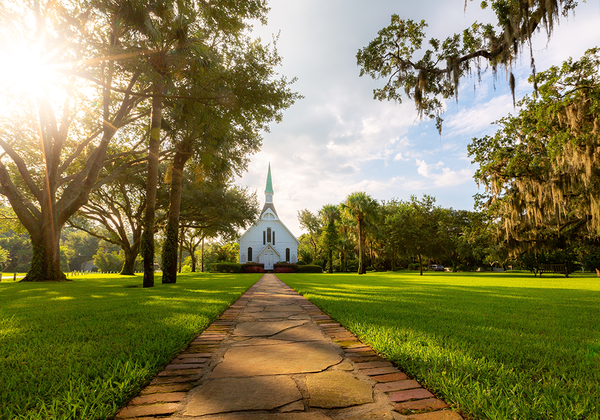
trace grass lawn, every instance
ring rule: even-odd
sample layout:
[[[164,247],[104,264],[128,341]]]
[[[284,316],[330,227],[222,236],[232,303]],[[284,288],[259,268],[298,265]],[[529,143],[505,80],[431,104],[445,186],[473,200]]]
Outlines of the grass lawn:
[[[278,274],[279,278],[295,289],[379,352],[391,360],[470,419],[600,419],[600,279],[594,276],[574,275],[570,278],[546,276],[539,278],[527,273],[427,273],[422,277],[413,272],[370,273],[360,276],[353,274]]]
[[[116,275],[91,275],[74,277],[73,281],[57,283],[30,283],[0,282],[0,419],[108,419],[132,397],[183,348],[253,284],[260,278],[260,274],[235,275],[191,273],[180,275],[176,285],[163,285],[157,275],[155,288],[142,289],[142,276],[128,277]]]

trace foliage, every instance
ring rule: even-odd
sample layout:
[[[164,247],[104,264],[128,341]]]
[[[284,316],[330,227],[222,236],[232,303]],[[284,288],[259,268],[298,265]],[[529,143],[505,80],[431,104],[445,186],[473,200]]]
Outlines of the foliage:
[[[469,147],[469,154],[479,166],[474,179],[485,186],[488,200],[482,204],[495,216],[501,218],[507,243],[513,252],[528,250],[562,248],[565,240],[581,238],[593,238],[600,235],[600,203],[597,199],[600,192],[600,120],[600,49],[590,49],[578,62],[570,58],[560,66],[555,66],[531,79],[539,84],[539,95],[526,97],[519,103],[520,109],[517,116],[507,116],[496,123],[501,127],[495,135],[473,140]]]
[[[10,253],[9,251],[5,249],[0,247],[0,272],[4,271],[8,265],[10,261]]]
[[[211,263],[210,268],[211,272],[226,273],[241,273],[242,271],[242,264],[236,263],[227,262],[225,263]]]
[[[112,251],[104,247],[100,247],[97,252],[93,257],[93,261],[95,266],[102,272],[109,273],[115,273],[120,271],[123,265],[124,260],[122,251]]]
[[[290,267],[275,267],[273,270],[274,273],[296,273],[297,271]]]
[[[298,264],[292,263],[280,262],[273,264],[274,269],[275,272],[298,272]],[[278,269],[288,269],[292,271],[276,271],[275,270],[277,270]]]
[[[260,275],[182,275],[178,284],[167,287],[160,285],[151,291],[140,288],[140,277],[124,277],[116,275],[94,275],[78,276],[68,283],[50,283],[41,288],[37,285],[26,283],[0,283],[0,327],[2,331],[0,382],[0,418],[31,420],[60,419],[79,419],[100,420],[111,418],[183,349],[249,287],[259,279]]]
[[[366,273],[366,265],[364,253],[366,237],[366,226],[372,225],[371,220],[375,216],[378,206],[377,201],[364,192],[356,192],[350,194],[341,206],[342,209],[348,216],[356,221],[356,229],[358,237],[358,273],[362,274]]]
[[[11,230],[0,233],[0,246],[8,251],[9,251],[10,257],[6,270],[14,272],[26,272],[31,264],[31,259],[32,251],[31,242],[27,234],[18,234]]]
[[[561,15],[565,16],[578,4],[573,0],[486,0],[481,3],[482,8],[490,7],[496,13],[497,25],[475,22],[460,34],[455,34],[442,41],[432,38],[427,41],[429,49],[424,49],[426,22],[402,19],[396,14],[392,15],[390,25],[379,31],[377,37],[357,53],[357,63],[361,67],[360,76],[368,75],[375,79],[382,78],[386,80],[385,86],[374,90],[374,99],[401,102],[403,95],[414,101],[419,115],[436,119],[436,125],[441,134],[444,100],[458,94],[458,85],[461,78],[475,71],[480,74],[482,70],[482,61],[490,65],[495,73],[500,66],[508,70],[521,53],[523,46],[528,46],[531,52],[531,35],[541,27],[545,27],[550,38],[554,24],[559,22]],[[511,72],[509,79],[514,96],[515,80]],[[532,71],[535,76],[535,67],[532,55]]]
[[[317,265],[312,265],[309,264],[305,265],[299,265],[298,268],[298,273],[321,273],[323,272],[323,268],[321,266]]]
[[[307,235],[300,238],[302,247],[303,239],[308,241],[313,251],[311,252],[307,250],[302,252],[298,251],[301,258],[308,263],[312,262],[312,258],[317,258],[317,249],[322,228],[321,223],[318,217],[307,209],[298,211],[298,219],[300,227],[308,231]]]
[[[600,396],[596,391],[600,385],[600,324],[597,317],[600,304],[600,284],[594,275],[574,275],[567,279],[561,276],[537,278],[525,273],[428,273],[422,277],[413,272],[371,273],[367,278],[352,274],[319,275],[315,274],[280,275],[281,279],[323,310],[379,353],[398,364],[400,368],[448,403],[468,419],[594,419],[598,417]]]
[[[248,262],[250,263],[246,263],[242,264],[242,272],[247,273],[263,273],[265,272],[264,265],[263,263],[258,263]]]
[[[333,252],[337,248],[339,241],[339,232],[336,224],[340,219],[341,216],[339,207],[331,204],[328,204],[323,206],[319,213],[323,226],[320,242],[321,246],[328,256],[328,272],[333,273]]]

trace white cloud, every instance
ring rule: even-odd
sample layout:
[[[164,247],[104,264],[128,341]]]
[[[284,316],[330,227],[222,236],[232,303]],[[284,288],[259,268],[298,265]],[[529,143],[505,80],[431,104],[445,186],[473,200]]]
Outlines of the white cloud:
[[[432,181],[435,187],[442,187],[457,186],[466,182],[471,181],[474,172],[471,168],[466,168],[455,170],[445,166],[442,160],[435,164],[428,164],[423,160],[416,159],[416,163],[418,167],[417,172],[424,177]]]

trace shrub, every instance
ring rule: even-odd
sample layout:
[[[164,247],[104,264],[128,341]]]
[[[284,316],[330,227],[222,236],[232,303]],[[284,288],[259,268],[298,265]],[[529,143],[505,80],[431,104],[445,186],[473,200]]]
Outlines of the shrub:
[[[462,263],[458,265],[457,268],[458,271],[465,272],[472,271],[472,269],[469,265]]]
[[[302,265],[298,267],[298,272],[303,273],[322,273],[322,267],[318,265]]]
[[[273,271],[275,273],[296,273],[297,271],[290,267],[275,267]]]
[[[308,264],[304,261],[301,260],[297,262],[297,265],[306,265]]]
[[[240,265],[242,268],[242,272],[247,273],[263,273],[265,272],[263,263],[256,263],[251,262]]]
[[[314,261],[313,259],[312,265],[317,265],[323,268],[324,270],[326,261],[322,259],[315,259]]]
[[[236,263],[213,263],[211,266],[211,272],[228,273],[241,273],[242,271],[242,264]]]
[[[296,264],[289,263],[283,262],[279,262],[274,264],[274,272],[298,272],[298,265]],[[291,270],[293,271],[278,271],[276,270],[280,268],[292,269]]]
[[[420,270],[420,264],[418,263],[409,263],[408,266],[408,270]]]

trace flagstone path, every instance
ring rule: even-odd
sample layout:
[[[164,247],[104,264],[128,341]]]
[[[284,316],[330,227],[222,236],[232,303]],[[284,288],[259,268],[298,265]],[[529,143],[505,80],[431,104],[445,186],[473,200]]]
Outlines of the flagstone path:
[[[461,415],[448,409],[448,405],[382,358],[315,306],[279,280],[274,274],[266,274],[217,319],[180,354],[135,398],[115,415],[117,419],[229,420],[461,420]]]

